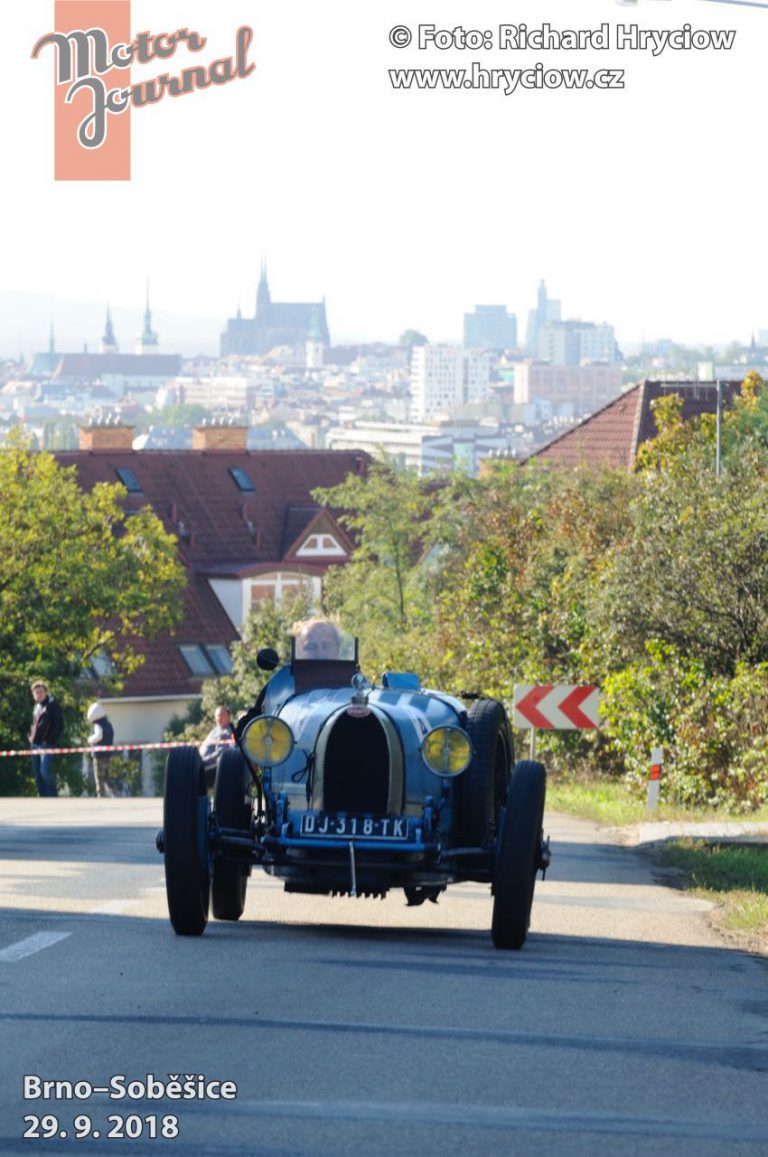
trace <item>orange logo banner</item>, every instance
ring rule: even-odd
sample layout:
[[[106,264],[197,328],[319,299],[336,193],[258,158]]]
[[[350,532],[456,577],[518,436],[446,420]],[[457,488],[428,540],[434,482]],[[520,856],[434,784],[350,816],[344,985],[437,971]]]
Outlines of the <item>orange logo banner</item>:
[[[108,90],[130,86],[130,70],[124,66],[107,68],[102,74],[101,68],[109,63],[113,55],[108,46],[131,44],[131,0],[55,0],[55,32],[69,39],[59,42],[54,65],[56,77],[54,105],[55,127],[55,180],[107,181],[131,180],[131,109],[126,107],[118,112],[98,111],[101,83]],[[109,122],[100,141],[100,116]],[[67,76],[66,64],[70,78],[60,81],[60,76]]]

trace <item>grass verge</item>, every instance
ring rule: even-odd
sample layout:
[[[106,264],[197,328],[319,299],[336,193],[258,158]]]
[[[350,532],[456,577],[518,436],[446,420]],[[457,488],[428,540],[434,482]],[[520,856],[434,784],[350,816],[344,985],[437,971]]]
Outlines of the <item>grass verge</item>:
[[[685,883],[695,894],[716,904],[714,921],[719,928],[733,937],[742,947],[765,953],[768,949],[768,845],[751,845],[709,842],[692,838],[666,843],[658,852],[659,861],[665,866],[677,869]]]
[[[712,809],[691,809],[663,801],[652,813],[647,811],[645,799],[633,794],[623,783],[601,779],[588,779],[568,780],[552,777],[547,783],[547,805],[550,809],[564,812],[611,826],[623,826],[651,820],[657,821],[720,822],[768,822],[768,808],[763,808],[747,815]]]

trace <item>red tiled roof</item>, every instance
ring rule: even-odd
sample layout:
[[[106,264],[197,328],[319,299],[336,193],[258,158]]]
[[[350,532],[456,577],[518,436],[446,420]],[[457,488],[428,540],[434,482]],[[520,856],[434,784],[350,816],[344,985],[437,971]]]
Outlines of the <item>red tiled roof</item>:
[[[238,577],[272,568],[283,560],[286,541],[285,529],[292,519],[291,511],[303,510],[305,527],[320,509],[310,495],[315,487],[330,487],[367,468],[368,456],[358,451],[162,451],[94,450],[56,453],[61,465],[76,465],[80,484],[88,491],[97,481],[118,482],[118,468],[131,470],[141,487],[141,493],[128,493],[123,505],[133,511],[149,503],[168,529],[179,537],[179,553],[190,575],[184,598],[184,618],[174,634],[136,645],[146,663],[127,679],[122,695],[143,696],[196,693],[202,680],[191,675],[178,650],[178,644],[231,644],[239,636],[205,577],[219,573]],[[231,466],[245,470],[255,488],[251,494],[240,491],[229,471]],[[323,574],[327,565],[315,558],[309,565],[300,564],[307,573]]]
[[[639,446],[658,433],[651,404],[663,396],[678,395],[682,400],[682,418],[688,421],[707,413],[716,413],[716,382],[707,382],[647,380],[633,387],[588,418],[531,455],[553,464],[574,467],[588,463],[632,468]],[[740,381],[723,382],[724,407],[729,407],[740,388]]]

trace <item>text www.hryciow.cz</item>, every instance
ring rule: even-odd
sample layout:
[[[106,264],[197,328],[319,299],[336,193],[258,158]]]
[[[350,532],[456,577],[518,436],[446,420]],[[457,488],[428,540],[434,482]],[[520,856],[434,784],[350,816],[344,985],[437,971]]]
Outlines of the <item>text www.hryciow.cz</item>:
[[[506,95],[512,95],[518,88],[530,90],[543,89],[591,89],[612,90],[624,88],[624,69],[603,69],[598,70],[546,68],[540,63],[529,69],[485,68],[475,62],[467,69],[388,69],[391,86],[396,89],[444,89],[448,90],[491,89],[500,90]]]

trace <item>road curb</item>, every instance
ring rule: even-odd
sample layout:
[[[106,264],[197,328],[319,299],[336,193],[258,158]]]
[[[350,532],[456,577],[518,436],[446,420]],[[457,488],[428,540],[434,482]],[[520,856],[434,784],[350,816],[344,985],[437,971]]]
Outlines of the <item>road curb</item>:
[[[613,828],[611,830],[622,844],[636,847],[661,845],[675,839],[690,838],[712,841],[746,844],[768,844],[768,823],[728,822],[724,823],[672,821],[662,822],[657,821]]]

